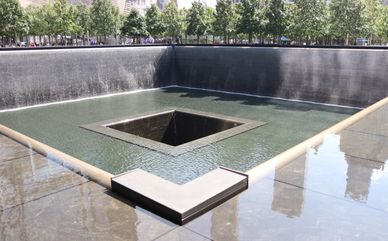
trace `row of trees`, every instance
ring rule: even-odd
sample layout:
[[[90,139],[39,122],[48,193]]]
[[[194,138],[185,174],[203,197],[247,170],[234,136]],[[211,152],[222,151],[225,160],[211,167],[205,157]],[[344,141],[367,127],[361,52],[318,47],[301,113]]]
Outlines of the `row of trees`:
[[[18,0],[0,0],[0,35],[3,41],[15,41],[22,36],[30,35],[35,36],[48,36],[50,44],[67,43],[65,36],[83,36],[83,41],[90,36],[99,36],[99,43],[107,36],[128,36],[137,41],[142,37],[151,36],[160,38],[167,37],[173,41],[193,36],[199,44],[202,37],[213,36],[219,36],[224,43],[235,43],[239,41],[246,41],[250,43],[275,43],[286,42],[291,39],[300,44],[304,43],[337,44],[354,44],[357,37],[366,38],[370,44],[388,42],[388,7],[382,5],[380,0],[333,0],[327,5],[324,0],[295,0],[295,3],[289,3],[284,0],[242,0],[238,5],[229,0],[218,0],[215,9],[207,7],[199,1],[193,2],[191,8],[179,10],[173,2],[169,3],[162,13],[156,5],[151,5],[143,17],[137,10],[131,10],[127,16],[121,16],[110,0],[93,0],[92,6],[80,5],[69,5],[66,0],[56,0],[54,4],[50,4],[39,7],[33,6],[22,9],[19,4]]]
[[[30,6],[25,9],[21,8],[18,0],[0,0],[0,36],[2,36],[3,42],[10,42],[12,39],[16,41],[19,37],[27,35],[36,36],[48,36],[50,44],[57,44],[59,35],[61,44],[67,44],[65,36],[83,36],[91,34],[102,36],[107,36],[113,34],[118,34],[118,30],[121,25],[120,17],[117,8],[108,0],[94,0],[91,7],[84,5],[69,5],[67,0],[56,0],[54,4],[49,4],[41,6]]]

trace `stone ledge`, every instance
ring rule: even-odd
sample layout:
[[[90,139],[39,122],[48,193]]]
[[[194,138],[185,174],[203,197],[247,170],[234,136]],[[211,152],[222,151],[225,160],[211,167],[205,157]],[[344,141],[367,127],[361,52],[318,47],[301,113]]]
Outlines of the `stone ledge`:
[[[140,146],[166,154],[174,156],[178,156],[185,153],[208,145],[240,134],[267,124],[266,122],[257,121],[231,116],[195,110],[186,108],[176,107],[169,107],[161,110],[148,112],[139,114],[112,119],[89,124],[82,125],[79,127],[104,135]],[[173,112],[175,111],[183,112],[191,114],[204,116],[212,118],[222,119],[228,121],[241,123],[241,125],[203,137],[177,146],[173,146],[136,135],[109,128],[106,127],[114,123],[144,118],[149,116],[158,115],[169,112]]]
[[[239,172],[220,167],[194,180],[182,185],[178,185],[142,170],[138,169],[113,177],[111,183],[112,191],[117,193],[125,197],[139,205],[175,223],[182,225],[197,217],[248,188],[248,176]]]

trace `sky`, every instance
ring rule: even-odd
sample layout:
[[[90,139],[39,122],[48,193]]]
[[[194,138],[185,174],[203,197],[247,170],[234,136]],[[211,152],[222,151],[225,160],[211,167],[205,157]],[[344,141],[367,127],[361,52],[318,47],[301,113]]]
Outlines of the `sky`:
[[[192,2],[195,0],[179,0],[177,1],[179,8],[190,8],[192,4]],[[217,0],[203,0],[201,1],[207,5],[207,6],[211,7],[215,7],[216,3]]]

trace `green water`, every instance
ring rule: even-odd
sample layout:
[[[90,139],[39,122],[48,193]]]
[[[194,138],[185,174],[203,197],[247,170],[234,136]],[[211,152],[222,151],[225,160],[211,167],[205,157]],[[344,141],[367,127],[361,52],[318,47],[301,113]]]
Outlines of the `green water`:
[[[52,105],[9,112],[0,113],[0,123],[82,160],[114,174],[121,173],[136,168],[140,168],[174,182],[181,184],[193,179],[219,166],[224,166],[242,171],[246,171],[351,115],[358,110],[294,102],[264,99],[259,98],[180,88],[168,88],[163,89],[90,100]],[[267,122],[266,125],[175,157],[83,129],[78,126],[135,114],[153,111],[174,106]]]

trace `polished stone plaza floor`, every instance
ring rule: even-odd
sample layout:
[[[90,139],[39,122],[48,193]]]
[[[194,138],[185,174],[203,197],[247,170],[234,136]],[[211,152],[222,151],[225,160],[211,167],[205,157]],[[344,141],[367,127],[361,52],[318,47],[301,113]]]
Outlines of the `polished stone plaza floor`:
[[[388,240],[388,178],[386,164],[388,160],[388,104],[339,133],[327,136],[321,145],[312,148],[303,155],[251,185],[249,189],[184,226],[177,226],[119,197],[97,184],[82,177],[4,136],[0,136],[0,240],[123,240],[214,240],[218,241],[291,240],[365,240],[369,241]]]

